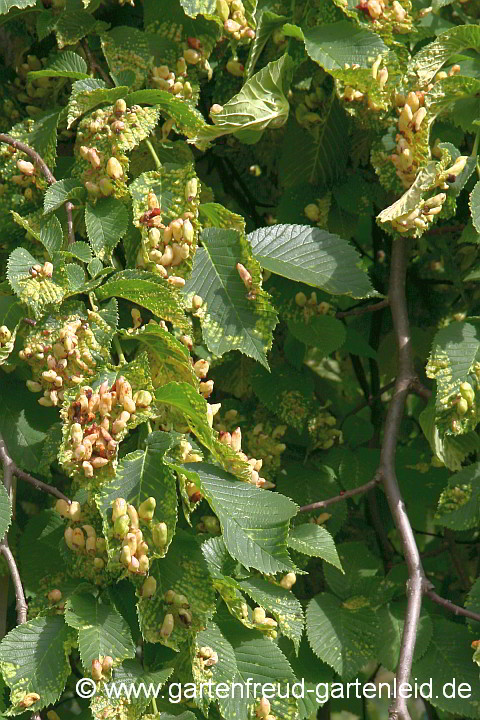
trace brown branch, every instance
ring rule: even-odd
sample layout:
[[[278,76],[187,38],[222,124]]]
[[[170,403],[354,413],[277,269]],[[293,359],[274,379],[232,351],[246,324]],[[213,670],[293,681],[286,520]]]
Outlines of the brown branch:
[[[99,74],[105,82],[109,87],[114,87],[114,84],[110,77],[104,70],[98,62],[89,47],[86,39],[79,41],[82,48],[88,61],[90,67],[90,71],[94,74]]]
[[[8,488],[7,481],[11,487],[11,481],[14,476],[29,483],[38,490],[45,492],[53,496],[64,500],[70,504],[71,500],[56,488],[37,479],[28,473],[18,467],[9,454],[4,440],[0,432],[0,456],[4,469],[4,484],[8,493]]]
[[[0,542],[0,552],[4,557],[7,563],[15,590],[17,615],[17,624],[22,624],[26,622],[27,618],[27,612],[28,608],[21,580],[15,560],[11,551],[8,545],[8,541],[6,535],[2,542]]]
[[[16,477],[29,483],[38,490],[45,492],[57,498],[64,500],[69,504],[71,503],[71,500],[59,490],[57,488],[37,479],[28,473],[20,469],[15,466],[14,474]]]
[[[427,597],[428,597],[435,603],[458,616],[463,616],[471,619],[476,621],[480,623],[480,614],[461,607],[438,595],[435,591],[431,589],[427,589],[425,593]]]
[[[424,399],[427,403],[432,394],[431,390],[425,387],[418,378],[413,378],[410,389],[413,392]]]
[[[385,299],[374,304],[362,306],[357,308],[353,308],[349,310],[336,312],[335,317],[341,319],[350,316],[360,316],[369,312],[372,312],[380,310],[388,306],[389,302],[389,298],[385,298]]]
[[[465,228],[465,224],[459,224],[455,225],[449,225],[433,227],[428,230],[426,234],[431,235],[439,235],[448,233],[452,233],[461,232]]]
[[[0,141],[24,153],[32,159],[32,160],[40,169],[45,178],[50,185],[56,182],[56,178],[55,177],[43,159],[34,149],[22,142],[6,134],[0,133]],[[70,201],[66,201],[65,208],[67,215],[67,222],[69,241],[69,246],[75,242],[75,236],[73,226],[73,214],[72,216],[73,205]]]
[[[388,409],[381,452],[379,469],[388,503],[400,538],[409,576],[407,584],[407,607],[396,675],[397,687],[409,681],[421,608],[422,596],[427,587],[427,583],[419,552],[396,477],[395,460],[397,441],[406,401],[410,389],[415,378],[412,355],[410,332],[405,290],[406,278],[407,254],[404,239],[399,237],[393,241],[389,288],[389,297],[398,355],[398,372],[393,395]],[[407,707],[406,700],[399,696],[394,699],[389,711],[389,720],[411,720]]]
[[[331,497],[321,501],[316,502],[300,507],[299,512],[307,512],[328,507],[328,506],[347,499],[356,495],[361,494],[373,489],[380,481],[382,479],[376,474],[373,479],[366,483],[353,489],[346,491],[342,491],[339,495]]]

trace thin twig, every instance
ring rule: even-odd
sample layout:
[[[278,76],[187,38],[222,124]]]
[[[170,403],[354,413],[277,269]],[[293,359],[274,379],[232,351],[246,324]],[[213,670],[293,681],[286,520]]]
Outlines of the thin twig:
[[[341,492],[339,495],[331,497],[321,501],[316,502],[300,507],[299,512],[309,512],[318,509],[325,508],[331,505],[347,499],[354,496],[367,492],[375,487],[379,483],[381,478],[376,475],[373,479],[366,483],[353,489]]]
[[[0,432],[0,459],[3,465],[4,471],[4,484],[8,493],[14,476],[31,484],[37,489],[63,500],[70,504],[71,500],[56,488],[37,479],[28,473],[18,467],[9,454],[4,440]]]
[[[50,185],[56,182],[56,178],[55,177],[43,159],[34,149],[22,142],[6,134],[0,133],[0,141],[24,153],[32,159],[33,161],[40,169],[45,178]],[[72,215],[73,205],[70,201],[66,201],[65,208],[67,215],[67,222],[69,241],[69,246],[75,242],[75,236],[73,226],[73,217]]]
[[[366,305],[348,310],[344,311],[340,311],[336,312],[335,317],[341,319],[350,316],[360,316],[366,313],[373,312],[380,310],[388,306],[389,302],[388,298],[371,305]]]
[[[450,225],[440,226],[434,227],[429,229],[426,234],[431,235],[439,235],[443,234],[461,232],[465,228],[465,224],[459,224],[455,225]]]
[[[71,500],[59,490],[57,488],[37,479],[28,473],[20,469],[15,466],[14,474],[16,477],[29,483],[38,490],[45,492],[53,496],[64,500],[70,504]]]
[[[425,593],[427,597],[428,597],[435,603],[458,616],[464,616],[480,623],[480,614],[461,607],[440,596],[432,589],[428,589]]]
[[[90,71],[94,74],[99,74],[105,82],[109,87],[114,87],[114,83],[108,74],[104,70],[98,62],[88,46],[88,42],[85,38],[79,42],[82,48],[88,61],[90,67]]]

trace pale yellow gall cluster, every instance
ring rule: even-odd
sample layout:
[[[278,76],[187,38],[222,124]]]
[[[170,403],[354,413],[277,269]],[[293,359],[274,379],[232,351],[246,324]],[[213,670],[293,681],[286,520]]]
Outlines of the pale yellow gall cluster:
[[[170,606],[169,611],[164,617],[160,630],[160,638],[167,640],[172,633],[176,624],[184,628],[188,628],[192,623],[193,618],[189,601],[185,595],[177,593],[171,588],[165,592],[164,597],[165,603]]]
[[[193,93],[193,89],[191,83],[186,79],[188,66],[186,59],[182,56],[176,63],[175,70],[166,65],[156,66],[152,69],[151,80],[151,84],[160,89],[168,92],[177,97],[187,99],[192,97]]]
[[[86,556],[91,558],[95,572],[100,572],[104,569],[106,562],[106,542],[104,537],[98,534],[93,526],[89,524],[82,524],[83,520],[82,508],[78,502],[74,501],[70,504],[63,500],[58,500],[55,506],[56,511],[64,518],[70,521],[64,532],[64,539],[68,548],[77,554]],[[53,589],[52,593],[58,592]],[[52,601],[49,594],[49,600]]]
[[[403,4],[397,0],[360,0],[360,3],[356,6],[359,10],[363,11],[365,15],[372,23],[376,27],[380,30],[390,28],[393,33],[402,33],[409,32],[412,27],[412,20]]]
[[[238,41],[244,39],[251,40],[255,38],[255,32],[253,28],[249,26],[245,14],[245,8],[242,0],[216,0],[216,4],[217,14],[223,22],[224,29],[227,35]]]
[[[121,143],[134,144],[132,130],[140,125],[146,110],[137,104],[128,108],[124,99],[118,99],[112,109],[96,109],[91,115],[89,120],[81,125],[77,133],[78,154],[85,162],[85,168],[82,175],[85,187],[92,198],[99,198],[111,196],[125,182],[128,163],[127,159],[120,149]]]
[[[98,353],[101,349],[87,322],[75,317],[66,320],[62,327],[58,330],[51,330],[45,329],[31,333],[25,341],[24,347],[19,353],[19,357],[30,365],[32,369],[33,379],[26,382],[27,387],[31,392],[38,393],[43,392],[43,396],[37,401],[43,406],[56,406],[63,401],[64,391],[83,382],[86,376],[92,376],[97,363],[93,356],[92,350]]]
[[[195,214],[190,210],[185,211],[181,216],[175,218],[165,225],[163,221],[158,199],[154,192],[150,191],[147,196],[147,211],[139,220],[139,224],[147,228],[148,235],[146,241],[148,261],[154,264],[154,268],[157,273],[175,287],[179,288],[185,286],[185,280],[177,274],[179,268],[191,255],[195,237]],[[187,181],[184,190],[185,201],[192,204],[193,209],[199,190],[198,179],[194,177]],[[137,267],[145,267],[144,251],[142,247],[137,254]]]
[[[207,533],[213,535],[221,535],[221,528],[220,523],[217,517],[210,515],[205,516],[201,516],[200,521],[196,526],[197,532],[202,533]]]
[[[12,334],[8,327],[4,325],[0,326],[0,348],[5,346],[6,345],[11,341],[12,335]]]
[[[258,606],[253,609],[252,614],[252,621],[254,625],[258,625],[263,630],[267,630],[269,635],[273,638],[277,637],[277,632],[275,628],[277,628],[278,624],[273,618],[267,617],[265,609],[260,606]]]
[[[108,381],[104,381],[96,392],[89,386],[82,387],[68,409],[68,419],[71,423],[70,434],[71,462],[82,470],[85,478],[93,478],[95,471],[110,465],[116,456],[118,436],[122,436],[130,421],[135,421],[136,409],[145,409],[151,405],[153,398],[150,392],[142,390],[133,394],[131,384],[121,375],[110,388]]]
[[[262,720],[276,720],[276,716],[271,713],[271,705],[268,699],[262,696],[258,704],[255,709],[255,713],[256,717]]]
[[[295,305],[302,309],[304,318],[307,322],[312,317],[316,315],[323,315],[331,313],[331,305],[325,301],[318,302],[316,292],[312,291],[308,297],[301,291],[295,295]]]
[[[199,658],[203,668],[207,668],[217,664],[219,660],[218,653],[209,646],[203,646],[199,648],[197,654],[197,658]]]
[[[275,488],[274,484],[263,477],[259,475],[263,463],[263,459],[249,458],[242,450],[242,433],[240,427],[236,427],[231,433],[227,431],[220,431],[219,436],[219,440],[236,452],[240,459],[244,460],[248,465],[250,469],[250,476],[248,481],[257,487],[268,489]]]
[[[91,665],[92,669],[91,672],[93,680],[97,682],[110,679],[111,673],[113,666],[114,662],[112,656],[100,656],[99,658],[93,659]]]
[[[161,551],[166,547],[168,540],[168,529],[165,522],[154,521],[154,515],[157,501],[152,497],[148,497],[136,508],[133,504],[129,504],[124,498],[116,498],[112,504],[112,533],[114,538],[121,543],[118,558],[119,563],[125,567],[129,573],[136,575],[146,575],[150,567],[149,547],[144,538],[144,534],[140,527],[140,523],[148,527],[155,548]],[[141,595],[150,598],[156,591],[156,582],[154,578],[142,586]]]

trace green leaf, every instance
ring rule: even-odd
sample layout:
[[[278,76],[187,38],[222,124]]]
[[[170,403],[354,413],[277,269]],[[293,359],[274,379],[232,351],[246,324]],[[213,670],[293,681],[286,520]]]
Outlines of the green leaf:
[[[465,530],[477,527],[480,521],[480,463],[475,463],[463,469],[459,472],[449,477],[448,487],[444,489],[440,497],[435,520],[437,524],[455,530]]]
[[[473,224],[478,233],[480,230],[480,181],[477,181],[471,193],[469,202],[472,219]]]
[[[12,511],[11,502],[8,494],[3,484],[1,484],[0,487],[0,541],[3,539],[10,525],[12,515]]]
[[[302,432],[305,427],[308,417],[314,414],[313,396],[314,386],[312,379],[304,367],[300,372],[288,366],[277,366],[270,373],[262,368],[256,368],[250,379],[253,390],[263,404],[283,421],[295,428],[298,432]]]
[[[3,15],[9,12],[11,8],[18,8],[22,9],[26,8],[31,7],[36,4],[36,0],[0,0],[0,15]]]
[[[114,104],[117,99],[124,98],[130,89],[126,86],[122,86],[114,88],[107,87],[104,81],[97,79],[89,78],[84,80],[80,80],[72,84],[72,91],[67,108],[68,118],[67,128],[70,128],[75,121],[84,114],[101,104],[106,103]]]
[[[297,513],[297,507],[292,501],[281,495],[257,488],[250,484],[240,481],[216,467],[205,463],[190,463],[185,466],[198,476],[202,493],[219,519],[225,544],[230,554],[247,568],[254,568],[265,574],[271,574],[295,569],[288,555],[286,542],[287,538],[289,520]]]
[[[230,613],[247,627],[252,628],[254,627],[248,616],[248,608],[244,597],[240,591],[238,582],[231,576],[234,572],[235,566],[235,562],[226,549],[223,538],[221,536],[212,538],[202,544],[202,552],[208,566],[209,575],[211,576],[213,585],[218,592],[225,603]]]
[[[289,109],[289,103],[286,97],[293,74],[293,60],[286,54],[277,60],[271,62],[250,78],[236,95],[223,106],[222,112],[215,114],[212,118],[214,125],[205,127],[194,135],[192,142],[207,142],[228,133],[235,133],[240,141],[249,144],[253,144],[259,141],[265,129],[270,128],[277,129],[283,126],[288,119]]]
[[[157,387],[172,381],[189,383],[197,389],[199,381],[192,367],[189,350],[167,330],[159,325],[149,323],[144,325],[135,332],[127,331],[122,332],[124,338],[137,341],[148,349],[153,385]]]
[[[480,28],[474,25],[459,25],[440,34],[435,41],[425,46],[418,52],[413,57],[410,64],[409,71],[416,74],[420,86],[428,84],[449,58],[467,49],[479,50],[480,46]]]
[[[49,305],[60,303],[65,295],[67,287],[67,280],[65,272],[62,266],[58,261],[55,265],[52,279],[38,275],[33,278],[29,270],[39,262],[24,248],[18,247],[9,255],[7,270],[7,278],[12,288],[21,301],[33,309],[36,319],[40,318]]]
[[[61,49],[66,45],[74,45],[80,40],[88,34],[93,31],[97,24],[96,19],[90,14],[80,9],[71,9],[68,8],[60,14],[53,28],[56,34],[58,47]],[[105,27],[105,23],[99,23],[99,27]]]
[[[128,212],[124,204],[119,200],[115,198],[105,198],[97,201],[95,205],[87,204],[85,210],[85,221],[88,237],[95,255],[102,260],[110,258],[113,251],[120,240],[126,233],[128,226]]]
[[[320,183],[325,186],[331,186],[343,173],[348,162],[349,136],[349,128],[348,119],[336,95],[333,89],[331,96],[324,104],[319,122],[311,130],[307,131],[292,116],[288,123],[280,161],[281,183],[286,188],[294,187],[301,180],[315,185]]]
[[[425,103],[430,115],[440,114],[444,115],[448,112],[451,121],[466,132],[476,132],[480,105],[479,95],[480,89],[480,79],[475,77],[459,76],[450,76],[435,83],[431,92],[427,95]]]
[[[237,665],[237,674],[232,678],[233,682],[243,685],[239,692],[235,691],[234,696],[230,693],[226,699],[219,699],[219,707],[224,718],[235,718],[243,720],[253,717],[255,709],[261,697],[260,689],[263,684],[274,683],[273,688],[279,693],[270,699],[272,713],[277,717],[288,719],[296,716],[296,700],[287,692],[286,685],[290,682],[290,688],[296,680],[295,676],[286,658],[276,644],[265,638],[252,636],[252,632],[236,623],[219,623],[220,630],[233,648]]]
[[[327,71],[343,70],[345,63],[359,65],[362,69],[371,66],[371,58],[387,51],[387,47],[377,34],[361,28],[346,20],[318,26],[304,31],[305,47],[309,56]]]
[[[364,542],[344,542],[336,547],[339,557],[340,566],[324,565],[324,571],[325,579],[330,589],[341,598],[345,600],[355,595],[360,595],[368,591],[371,580],[378,576],[381,568],[381,562],[378,557],[372,554]]]
[[[266,9],[260,11],[255,32],[255,37],[251,43],[249,53],[244,72],[246,78],[251,77],[255,66],[272,33],[278,28],[282,27],[286,21],[286,17]]]
[[[96,504],[103,519],[104,535],[109,541],[109,549],[119,550],[119,543],[112,540],[112,505],[115,498],[122,497],[137,508],[145,500],[150,497],[155,498],[156,504],[154,518],[156,522],[166,522],[168,533],[167,544],[159,550],[152,541],[151,526],[142,524],[142,531],[149,548],[149,557],[161,557],[165,555],[175,533],[177,518],[177,503],[176,478],[170,467],[163,462],[164,455],[170,448],[174,439],[166,433],[155,432],[146,437],[146,450],[138,450],[125,456],[119,464],[115,478],[101,487],[95,497]]]
[[[315,316],[306,322],[291,320],[287,322],[290,333],[300,341],[309,346],[314,346],[320,349],[322,356],[326,357],[339,348],[344,344],[346,337],[346,329],[344,324],[339,320],[331,316],[324,315],[322,316]]]
[[[432,618],[434,630],[432,640],[426,653],[412,665],[412,676],[417,678],[418,684],[432,681],[432,694],[429,701],[435,707],[463,718],[478,718],[478,667],[472,663],[472,652],[471,647],[472,635],[465,625],[439,618]],[[458,693],[459,683],[468,683],[471,693]],[[456,692],[452,685],[452,680],[455,684]]]
[[[52,111],[48,111],[36,120],[28,137],[28,144],[33,147],[42,157],[47,164],[51,169],[55,168],[57,158],[56,154],[57,138],[57,127],[64,113],[63,109],[56,109]]]
[[[457,435],[475,430],[480,417],[477,388],[478,381],[476,376],[477,360],[480,355],[480,324],[478,318],[472,317],[468,321],[452,323],[446,327],[441,328],[435,335],[426,370],[427,376],[436,380],[435,419],[437,430],[441,434]],[[471,395],[466,412],[462,415],[457,412],[456,405],[461,396],[462,383],[469,383],[471,390]]]
[[[219,658],[219,662],[207,669],[211,672],[211,677],[212,685],[205,688],[206,692],[203,697],[207,702],[216,700],[215,688],[220,683],[230,682],[237,675],[238,669],[234,650],[215,623],[210,622],[207,628],[199,633],[195,638],[196,656],[192,668],[195,679],[200,682],[205,679],[205,670],[201,660],[197,659],[199,656],[199,652],[202,647],[209,647],[214,648]]]
[[[77,241],[68,247],[68,251],[65,251],[65,255],[70,255],[74,257],[84,263],[88,263],[92,260],[92,255],[90,247],[86,242],[81,241]]]
[[[92,702],[91,710],[94,717],[98,717],[104,708],[102,700],[106,701],[108,706],[113,707],[117,713],[121,713],[125,705],[125,694],[115,698],[114,684],[121,688],[121,683],[125,683],[125,687],[133,686],[137,687],[154,688],[157,692],[163,686],[173,672],[173,667],[157,670],[147,671],[137,659],[124,661],[121,666],[114,668],[110,696],[102,698],[97,691],[94,702],[99,701],[98,711]],[[152,701],[148,691],[141,692],[136,696],[131,694],[128,705],[128,717],[132,720],[136,720],[147,713],[148,707]],[[191,720],[196,720],[193,714]],[[163,713],[157,717],[164,717]]]
[[[39,590],[39,586],[44,577],[57,578],[59,571],[59,565],[58,561],[60,544],[63,540],[65,527],[63,519],[53,509],[41,512],[30,519],[20,539],[19,548],[19,557],[20,569],[25,589],[31,595],[35,595]]]
[[[96,294],[99,300],[106,299],[113,296],[123,298],[146,308],[158,317],[172,322],[179,327],[185,327],[186,323],[179,292],[168,283],[152,273],[138,270],[126,270],[116,273],[114,277],[97,290]]]
[[[277,322],[276,314],[269,301],[269,297],[260,287],[260,269],[249,253],[248,245],[243,236],[234,230],[226,230],[215,228],[206,228],[202,234],[202,247],[196,253],[192,275],[185,285],[184,292],[189,298],[198,295],[204,300],[198,313],[202,327],[203,336],[210,351],[219,356],[233,349],[237,349],[268,367],[266,355],[272,344],[272,332]],[[236,268],[238,262],[244,265],[252,275],[251,292],[254,297],[248,298],[249,291],[242,281]]]
[[[305,523],[295,527],[290,531],[288,539],[288,546],[304,554],[315,557],[321,558],[343,572],[341,563],[332,537],[326,529],[318,525],[309,523]]]
[[[135,75],[135,79],[132,85],[132,89],[136,90],[141,88],[144,84],[153,62],[153,55],[146,33],[136,28],[118,25],[108,32],[101,35],[102,49],[112,76],[116,85],[121,84],[116,81],[116,76],[126,70],[133,71]]]
[[[293,642],[297,652],[299,648],[303,632],[304,622],[303,610],[300,603],[292,592],[261,578],[253,578],[239,582],[239,588],[250,597],[260,606],[272,614],[277,621],[281,632]]]
[[[55,253],[61,249],[63,242],[63,233],[61,225],[58,219],[54,214],[45,221],[45,219],[41,225],[39,238],[46,249],[51,259],[54,257]]]
[[[461,469],[462,461],[470,454],[480,450],[480,439],[476,432],[472,431],[458,436],[448,435],[443,432],[440,432],[436,422],[435,398],[431,398],[428,403],[426,408],[420,413],[419,420],[420,425],[431,448],[436,457],[448,467],[451,471],[457,471]]]
[[[44,215],[55,210],[62,206],[68,199],[79,197],[79,193],[85,192],[79,180],[72,178],[58,181],[49,186],[45,194],[44,203]]]
[[[424,195],[427,191],[434,187],[436,181],[437,167],[437,162],[429,162],[426,167],[422,167],[418,173],[413,183],[410,187],[399,199],[379,213],[377,220],[381,223],[391,222],[404,215],[407,214],[420,205]]]
[[[153,597],[140,599],[138,603],[138,613],[143,636],[149,642],[166,644],[174,649],[179,649],[180,645],[206,627],[208,621],[215,612],[216,596],[215,590],[209,576],[207,565],[195,536],[178,528],[166,557],[153,563],[150,572],[157,580],[157,591]],[[164,598],[164,592],[171,590],[188,598],[192,615],[192,625],[187,629],[177,616],[173,633],[166,642],[160,635],[160,628],[166,613],[172,612],[172,605],[167,604]]]
[[[356,675],[358,671],[374,657],[381,637],[380,626],[367,598],[354,598],[350,601],[343,602],[329,593],[320,593],[309,602],[306,614],[307,637],[314,653],[324,662],[331,666],[344,680],[348,680]]]
[[[91,672],[92,660],[97,659],[101,656],[111,656],[117,665],[125,659],[135,657],[135,649],[127,623],[116,609],[110,604],[101,603],[99,599],[88,593],[79,593],[71,596],[67,601],[65,611],[65,621],[69,626],[78,630],[78,643],[81,661],[86,672]]]
[[[406,612],[406,602],[402,601],[390,604],[378,609],[378,622],[382,629],[382,640],[378,648],[378,660],[390,671],[395,672],[398,662]],[[433,623],[427,612],[422,608],[416,635],[414,662],[419,660],[428,649],[433,633]]]
[[[181,99],[176,97],[167,91],[150,89],[138,90],[127,95],[126,101],[129,106],[140,103],[154,105],[170,116],[186,135],[190,138],[194,137],[198,132],[213,132],[212,126],[206,124],[201,113]]]
[[[0,643],[0,669],[7,684],[11,690],[10,700],[12,705],[5,715],[21,715],[25,710],[20,704],[25,696],[31,692],[40,695],[39,700],[29,707],[29,711],[36,712],[55,703],[62,693],[71,670],[68,658],[75,639],[72,632],[65,623],[63,617],[57,616],[38,617],[11,630]]]
[[[199,14],[203,14],[203,15],[216,13],[216,0],[180,0],[180,4],[187,15],[194,18]]]
[[[51,65],[43,70],[28,72],[29,79],[33,79],[41,77],[61,77],[77,79],[85,79],[89,77],[87,65],[83,58],[71,51],[65,51],[57,56],[54,60]]]
[[[371,285],[367,274],[357,266],[360,258],[355,249],[340,237],[319,229],[300,225],[276,225],[258,229],[248,235],[254,257],[259,261],[262,267],[276,274],[320,288],[332,294],[343,294],[358,298],[370,297],[376,294]]]

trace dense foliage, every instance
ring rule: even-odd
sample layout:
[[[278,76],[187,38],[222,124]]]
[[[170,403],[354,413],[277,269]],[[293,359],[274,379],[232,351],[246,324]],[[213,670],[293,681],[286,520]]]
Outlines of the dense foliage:
[[[480,718],[480,439],[477,428],[480,417],[480,163],[480,3],[474,0],[334,0],[0,0],[1,73],[0,96],[0,462],[0,638],[0,716],[130,720],[165,718],[300,720],[318,718]],[[168,691],[178,683],[227,682],[334,683],[392,680],[434,681],[428,702],[337,697],[325,703],[312,694],[301,697],[185,697],[169,703]],[[102,680],[164,684],[165,696],[110,698]],[[74,687],[83,675],[99,683],[92,700],[78,698]],[[470,695],[442,691],[452,681],[470,685]]]

